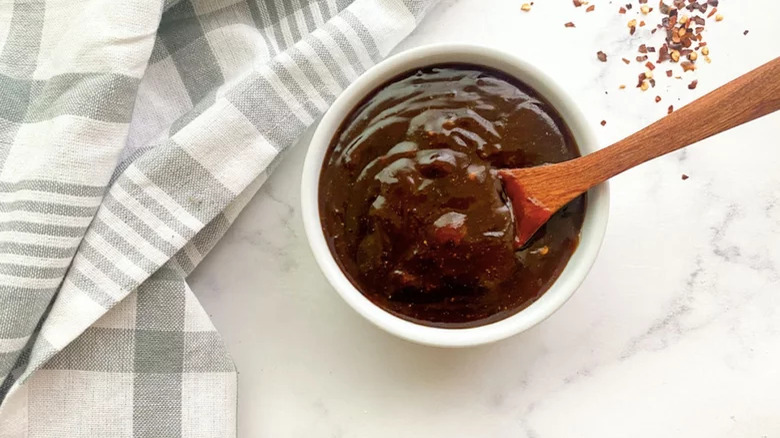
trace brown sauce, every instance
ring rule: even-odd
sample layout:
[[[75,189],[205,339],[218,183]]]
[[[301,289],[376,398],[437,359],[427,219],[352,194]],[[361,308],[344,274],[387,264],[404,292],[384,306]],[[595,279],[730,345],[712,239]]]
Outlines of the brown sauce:
[[[439,65],[404,74],[375,91],[348,116],[328,149],[320,181],[319,205],[324,233],[335,259],[355,287],[377,305],[402,318],[425,325],[450,328],[473,327],[506,318],[531,304],[551,286],[566,264],[577,246],[587,200],[582,196],[561,210],[522,248],[515,251],[513,215],[494,169],[531,166],[563,161],[580,156],[573,138],[557,111],[528,86],[500,72],[473,65]]]

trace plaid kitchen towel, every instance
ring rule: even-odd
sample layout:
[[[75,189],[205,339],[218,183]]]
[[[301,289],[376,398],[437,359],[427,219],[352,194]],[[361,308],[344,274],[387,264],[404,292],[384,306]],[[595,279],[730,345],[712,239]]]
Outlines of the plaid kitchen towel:
[[[236,372],[218,334],[184,280],[264,181],[279,156],[356,76],[386,55],[412,29],[435,0],[169,0],[147,1],[83,0],[0,0],[0,437],[227,437],[235,435]]]

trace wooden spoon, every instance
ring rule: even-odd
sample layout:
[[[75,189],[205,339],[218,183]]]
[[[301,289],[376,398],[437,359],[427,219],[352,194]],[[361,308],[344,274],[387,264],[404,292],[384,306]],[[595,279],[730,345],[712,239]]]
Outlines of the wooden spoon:
[[[585,156],[561,163],[518,169],[500,169],[499,173],[514,210],[516,229],[515,243],[518,248],[524,245],[553,214],[572,200],[597,184],[640,164],[697,142],[780,109],[780,57],[736,79],[630,136],[610,146]]]

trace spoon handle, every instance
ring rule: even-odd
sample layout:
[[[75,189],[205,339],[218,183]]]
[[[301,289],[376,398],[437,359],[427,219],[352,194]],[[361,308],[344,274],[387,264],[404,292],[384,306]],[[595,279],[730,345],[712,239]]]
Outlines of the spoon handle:
[[[608,147],[570,162],[577,170],[579,189],[583,191],[635,166],[771,113],[780,109],[780,57],[779,57],[715,90],[699,99],[628,137]]]

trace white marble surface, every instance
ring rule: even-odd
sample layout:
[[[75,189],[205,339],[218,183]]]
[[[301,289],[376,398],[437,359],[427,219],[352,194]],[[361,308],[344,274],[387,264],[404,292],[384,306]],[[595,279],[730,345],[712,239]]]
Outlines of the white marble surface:
[[[192,277],[190,283],[225,338],[239,369],[239,435],[243,437],[426,437],[554,438],[559,437],[780,437],[780,112],[614,178],[610,222],[604,247],[589,277],[571,300],[553,317],[530,331],[491,346],[459,350],[432,349],[399,340],[370,325],[341,301],[319,272],[304,238],[299,204],[299,178],[307,140],[299,143]],[[622,55],[633,59],[638,41],[627,38],[626,17],[614,12],[620,3],[591,0],[598,8],[591,14],[572,7],[570,0],[537,0],[532,13],[520,12],[520,0],[444,0],[399,49],[435,42],[459,41],[478,42],[514,52],[549,72],[570,91],[592,121],[604,146],[662,116],[670,102],[677,107],[780,54],[780,2],[769,0],[720,0],[725,20],[707,27],[713,62],[687,77],[699,79],[699,88],[690,92],[685,81],[659,80],[657,91],[617,90],[620,83],[632,84],[640,71],[619,61]],[[611,61],[603,65],[594,57],[597,50],[608,52]],[[566,21],[575,21],[576,29],[564,29]],[[659,105],[652,100],[656,93],[664,99]]]

